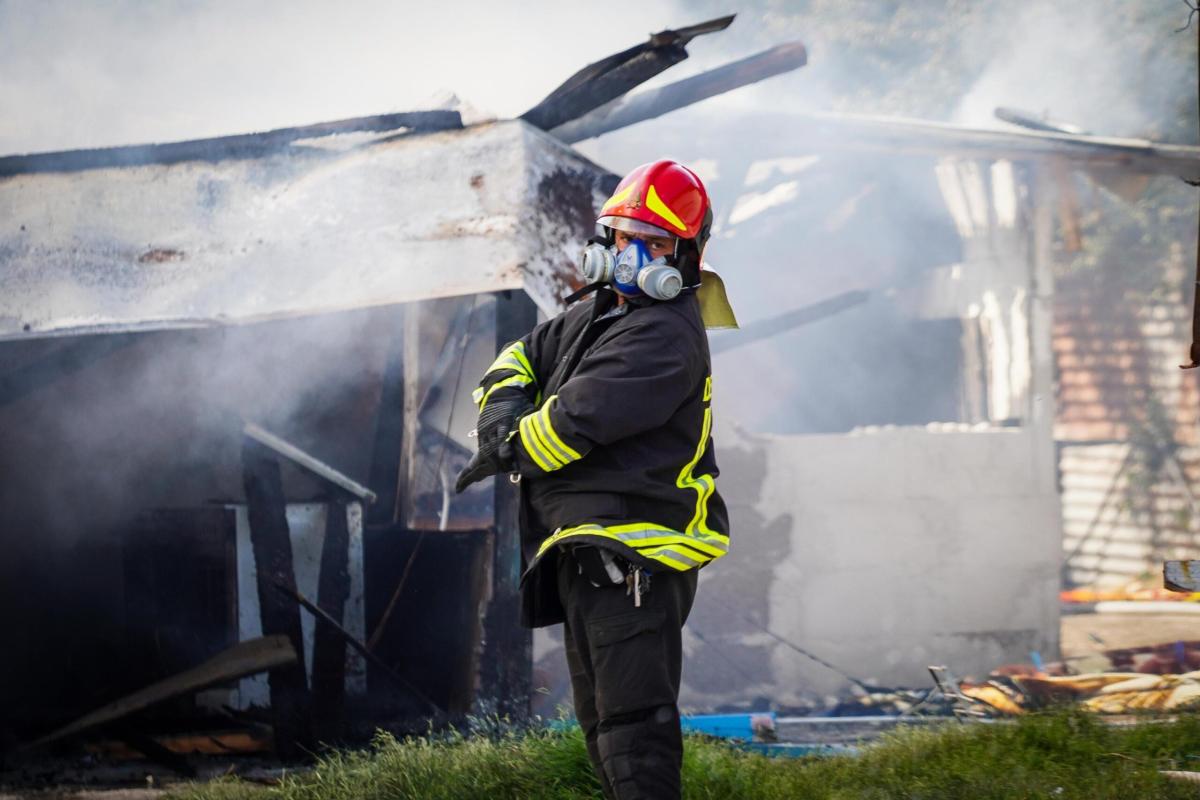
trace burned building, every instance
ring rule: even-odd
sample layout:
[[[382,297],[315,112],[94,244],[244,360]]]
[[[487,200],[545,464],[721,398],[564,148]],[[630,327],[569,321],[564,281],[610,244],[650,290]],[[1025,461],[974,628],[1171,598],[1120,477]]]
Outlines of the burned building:
[[[730,17],[670,32],[583,69],[520,119],[463,125],[456,110],[400,113],[214,139],[0,158],[0,416],[0,512],[2,623],[13,642],[0,679],[0,747],[55,741],[88,731],[121,738],[143,753],[163,755],[146,731],[175,730],[212,719],[271,724],[278,752],[370,734],[376,725],[478,714],[527,715],[531,689],[530,632],[517,628],[516,593],[520,567],[514,486],[496,480],[455,496],[452,481],[473,451],[471,386],[501,346],[562,309],[562,297],[577,287],[576,258],[616,178],[547,132],[586,114],[684,58],[690,38],[727,27]],[[684,104],[804,63],[802,45],[738,63],[735,78],[689,83],[674,102]]]
[[[556,309],[573,282],[576,254],[612,176],[524,121],[460,127],[456,113],[429,111],[222,140],[6,159],[0,165],[4,207],[1,434],[4,625],[10,636],[2,681],[5,738],[24,741],[88,709],[205,661],[241,641],[302,627],[303,663],[315,692],[323,675],[344,683],[334,702],[420,714],[516,709],[528,695],[528,632],[517,631],[512,602],[518,571],[512,487],[502,482],[453,496],[452,479],[473,450],[469,385],[504,344]],[[339,641],[323,645],[322,624],[269,584],[275,579],[329,611],[386,669]],[[261,674],[200,695],[197,702],[238,710],[269,703],[267,682]]]
[[[451,481],[472,450],[470,387],[501,345],[562,308],[582,242],[616,177],[567,146],[804,62],[799,44],[625,99],[624,90],[678,61],[687,37],[677,35],[584,69],[522,119],[463,126],[452,111],[397,114],[223,139],[0,159],[0,592],[10,653],[0,677],[0,745],[31,741],[86,712],[216,661],[224,680],[200,682],[150,708],[165,727],[206,712],[242,720],[269,706],[276,725],[315,725],[323,738],[404,718],[526,710],[534,687],[546,713],[566,696],[555,632],[518,631],[514,602],[519,566],[511,485],[487,482],[455,497]],[[755,140],[708,181],[721,211],[711,252],[738,306],[779,309],[712,339],[722,485],[735,530],[731,554],[705,573],[686,636],[685,708],[800,706],[847,684],[811,655],[878,683],[923,683],[930,662],[972,672],[1056,648],[1062,540],[1061,488],[1080,460],[1055,437],[1073,420],[1056,410],[1056,353],[1066,350],[1050,260],[1062,218],[1062,175],[1196,174],[1196,150],[1065,134],[984,131],[874,117],[764,115],[737,120]],[[719,130],[645,141],[642,150],[699,164],[719,153]],[[236,670],[221,655],[281,632],[296,648],[260,652]],[[282,719],[276,695],[312,703],[308,720]],[[787,424],[766,434],[737,427],[751,413]],[[262,671],[292,665],[290,679],[273,684]]]

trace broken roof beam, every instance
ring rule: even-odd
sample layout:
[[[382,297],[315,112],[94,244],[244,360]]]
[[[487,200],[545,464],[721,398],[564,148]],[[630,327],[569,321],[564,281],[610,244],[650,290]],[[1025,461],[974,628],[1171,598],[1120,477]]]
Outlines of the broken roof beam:
[[[366,503],[373,503],[376,499],[376,494],[342,473],[281,438],[250,422],[245,422],[242,432],[248,437],[321,479],[350,494]]]
[[[807,52],[802,42],[795,41],[779,45],[762,52],[669,85],[615,100],[583,116],[552,129],[550,133],[566,143],[573,143],[651,119],[703,100],[804,66],[807,62]]]
[[[521,119],[543,130],[549,130],[581,116],[615,99],[688,57],[685,47],[696,36],[723,30],[729,26],[736,15],[730,15],[679,29],[669,29],[650,36],[648,41],[588,65],[573,75],[538,104],[524,113]]]
[[[883,150],[888,152],[991,159],[1028,160],[1063,158],[1075,169],[1110,167],[1135,173],[1173,175],[1192,180],[1200,179],[1200,147],[1160,143],[1148,140],[1045,132],[974,128],[945,123],[876,116],[811,112],[801,113],[751,115],[743,123],[761,134],[757,142],[759,158],[832,150]]]
[[[710,345],[710,352],[714,355],[786,333],[803,326],[835,315],[870,300],[871,292],[864,290],[851,290],[799,308],[762,320],[742,326],[737,336],[722,337],[713,341]]]
[[[1070,135],[1089,135],[1088,131],[1072,124],[1038,117],[1031,112],[1013,108],[1000,106],[994,109],[994,116],[1003,121],[1027,129],[1045,132],[1060,133]]]
[[[229,159],[255,158],[301,140],[348,133],[399,131],[406,128],[409,132],[429,132],[462,128],[461,116],[457,110],[430,110],[359,117],[304,126],[282,128],[261,132],[169,143],[74,150],[0,157],[0,177],[29,173],[52,172],[71,172],[89,169],[155,164],[167,164],[195,161],[217,162]]]

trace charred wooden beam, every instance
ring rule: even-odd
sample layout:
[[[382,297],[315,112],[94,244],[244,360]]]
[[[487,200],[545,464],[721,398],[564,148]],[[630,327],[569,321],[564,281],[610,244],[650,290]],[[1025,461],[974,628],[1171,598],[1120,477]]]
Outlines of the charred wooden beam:
[[[376,499],[375,493],[332,467],[322,462],[294,445],[253,423],[247,422],[242,430],[247,437],[267,449],[299,466],[343,491],[367,503],[373,503]]]
[[[857,290],[842,293],[818,302],[757,322],[742,326],[737,336],[731,336],[713,341],[710,346],[711,354],[716,354],[725,352],[788,332],[796,328],[827,318],[867,301],[870,297],[870,292],[863,290]]]
[[[1071,135],[1090,135],[1089,132],[1078,126],[1064,122],[1040,118],[1030,112],[1008,107],[996,107],[993,114],[1000,120],[1028,129],[1045,132],[1059,133]]]
[[[735,14],[684,28],[665,30],[651,36],[648,41],[588,65],[573,75],[538,104],[523,114],[520,118],[544,131],[579,117],[620,96],[688,57],[685,46],[696,36],[723,30],[731,24]]]
[[[340,739],[345,696],[345,673],[346,645],[342,636],[323,619],[319,618],[315,627],[311,687],[313,698],[313,718],[320,741],[331,742]],[[317,601],[336,620],[343,619],[346,601],[350,595],[349,552],[348,504],[340,499],[327,504],[326,523],[319,573]]]
[[[282,583],[276,583],[274,588],[314,615],[317,620],[323,622],[340,636],[346,644],[351,646],[398,685],[410,692],[436,713],[444,710],[432,700],[410,681],[406,679],[371,651],[367,646],[348,631],[326,611],[312,602],[292,586]]]
[[[18,174],[50,172],[72,172],[90,169],[156,164],[170,164],[188,161],[218,162],[228,160],[257,158],[301,140],[351,132],[385,132],[406,129],[412,132],[426,132],[462,128],[460,112],[445,110],[430,110],[369,116],[246,134],[169,143],[62,151],[0,157],[0,177]]]
[[[550,133],[565,142],[573,143],[660,116],[711,97],[802,67],[808,62],[805,45],[797,41],[783,44],[749,57],[665,86],[615,100],[583,116],[553,128]]]
[[[873,150],[896,154],[927,154],[942,158],[956,156],[993,160],[1038,161],[1061,157],[1075,170],[1115,169],[1132,174],[1164,174],[1200,181],[1200,147],[1160,143],[1147,140],[1088,135],[1082,136],[1031,130],[1001,130],[966,127],[954,124],[889,117],[823,112],[765,112],[743,115],[738,124],[755,135],[755,154],[760,158],[832,152]]]
[[[251,543],[255,561],[257,590],[263,634],[283,635],[291,642],[297,653],[297,665],[271,669],[268,678],[276,751],[284,758],[299,757],[312,742],[310,704],[304,664],[303,637],[299,609],[281,597],[274,587],[281,584],[295,589],[293,558],[279,464],[273,452],[248,436],[243,443],[244,488],[247,501]]]
[[[528,716],[532,687],[532,632],[519,625],[520,595],[519,580],[522,567],[522,553],[519,523],[519,497],[515,486],[507,480],[495,480],[494,485],[494,529],[492,539],[493,550],[490,568],[492,587],[491,597],[484,613],[484,643],[479,660],[480,668],[479,692],[481,702],[495,704],[495,712],[519,719]],[[537,308],[529,296],[520,292],[508,292],[497,295],[496,320],[496,350],[525,334],[537,323]]]
[[[400,487],[405,435],[404,381],[405,367],[405,343],[403,334],[407,310],[402,308],[397,312],[382,382],[368,482],[379,498],[371,507],[367,520],[371,524],[391,524],[401,519],[399,506],[402,496]]]
[[[275,635],[256,639],[240,643],[198,666],[153,684],[99,708],[35,741],[27,747],[45,745],[116,721],[166,700],[198,692],[215,685],[225,683],[264,671],[295,664],[299,657],[296,649],[286,636]]]

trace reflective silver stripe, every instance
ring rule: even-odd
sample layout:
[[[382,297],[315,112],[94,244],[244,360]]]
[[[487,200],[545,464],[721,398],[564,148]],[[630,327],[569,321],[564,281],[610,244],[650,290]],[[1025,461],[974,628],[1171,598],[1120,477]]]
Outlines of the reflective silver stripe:
[[[728,548],[727,544],[717,539],[704,538],[671,530],[663,530],[649,529],[645,530],[624,532],[613,532],[619,539],[634,541],[646,539],[666,539],[661,544],[668,544],[672,541],[679,541],[689,543],[697,543],[722,552],[727,552]]]
[[[653,553],[644,553],[643,555],[648,558],[655,559],[660,555],[669,557],[686,565],[691,568],[698,567],[712,559],[707,559],[704,561],[696,561],[693,557],[684,554],[676,550],[664,546]]]
[[[617,530],[607,529],[606,532],[624,542],[630,542],[633,547],[667,546],[677,543],[687,545],[712,558],[718,557],[728,551],[728,544],[720,539],[682,533],[674,530],[657,528],[638,529],[626,531],[620,530],[620,526],[615,526]],[[650,540],[661,539],[665,541],[642,545],[635,544],[640,540]],[[715,554],[705,552],[704,548],[710,548],[719,552]]]
[[[646,528],[648,529],[623,531],[609,531],[614,535],[623,541],[628,540],[633,541],[650,538],[669,537],[682,537],[680,533],[671,529],[657,528]]]
[[[543,541],[538,550],[538,556],[560,541],[577,536],[598,536],[615,540],[631,548],[641,556],[677,570],[687,570],[699,567],[724,555],[728,549],[728,542],[715,537],[703,538],[658,526],[635,523],[606,527],[593,523],[588,523],[567,529],[560,529]],[[718,552],[714,553],[704,552],[706,547]]]

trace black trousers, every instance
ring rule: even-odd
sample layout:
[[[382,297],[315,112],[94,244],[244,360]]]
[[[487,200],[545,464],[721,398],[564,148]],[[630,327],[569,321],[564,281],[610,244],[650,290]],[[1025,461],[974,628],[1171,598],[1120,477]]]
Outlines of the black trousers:
[[[677,704],[682,662],[681,629],[691,609],[697,585],[697,572],[655,572],[638,608],[623,584],[596,587],[580,570],[574,556],[564,553],[558,560],[558,590],[565,613],[564,643],[572,684],[576,715],[584,733],[590,758],[609,800],[668,800],[679,797],[682,742]]]

